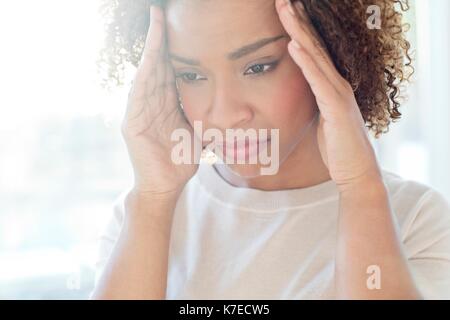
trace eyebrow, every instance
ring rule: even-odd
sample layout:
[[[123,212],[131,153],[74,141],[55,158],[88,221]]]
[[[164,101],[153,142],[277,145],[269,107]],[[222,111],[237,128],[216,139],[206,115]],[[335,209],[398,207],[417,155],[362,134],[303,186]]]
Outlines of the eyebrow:
[[[279,40],[287,36],[283,34],[284,35],[279,35],[274,37],[264,38],[257,41],[253,43],[249,44],[237,49],[230,53],[226,55],[229,60],[235,60],[239,59],[244,56],[256,51],[265,46],[269,44]],[[183,57],[170,53],[169,55],[171,59],[178,61],[182,63],[197,66],[201,65],[200,61],[193,59]]]

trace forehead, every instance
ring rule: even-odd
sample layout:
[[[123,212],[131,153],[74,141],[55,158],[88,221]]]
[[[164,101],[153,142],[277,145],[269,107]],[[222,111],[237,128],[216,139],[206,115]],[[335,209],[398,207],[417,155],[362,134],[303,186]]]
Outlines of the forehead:
[[[168,39],[170,50],[180,54],[184,53],[189,56],[196,57],[206,52],[211,54],[228,52],[261,38],[270,37],[285,33],[277,14],[273,0],[169,0],[166,10]]]

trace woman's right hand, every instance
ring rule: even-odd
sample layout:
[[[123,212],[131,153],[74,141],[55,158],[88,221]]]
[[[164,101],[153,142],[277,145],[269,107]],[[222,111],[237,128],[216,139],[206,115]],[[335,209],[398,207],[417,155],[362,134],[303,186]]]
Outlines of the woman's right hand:
[[[176,165],[171,158],[172,149],[175,143],[171,141],[171,134],[176,129],[187,129],[190,133],[192,146],[196,138],[192,127],[187,121],[179,109],[178,96],[173,68],[169,60],[165,43],[165,25],[164,12],[160,7],[152,6],[150,13],[150,25],[140,63],[138,68],[128,97],[127,108],[122,124],[122,134],[126,143],[134,173],[134,191],[140,194],[148,194],[152,196],[169,195],[177,195],[196,172],[198,167],[194,160],[194,154],[191,155],[191,164]]]

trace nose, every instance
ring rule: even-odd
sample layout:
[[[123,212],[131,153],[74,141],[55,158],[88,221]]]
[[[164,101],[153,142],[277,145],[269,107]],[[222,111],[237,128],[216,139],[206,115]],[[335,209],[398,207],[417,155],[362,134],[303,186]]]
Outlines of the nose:
[[[221,80],[220,82],[216,81],[214,93],[210,107],[210,111],[208,115],[210,125],[214,126],[216,128],[225,131],[225,129],[241,128],[245,128],[245,125],[250,122],[253,117],[253,111],[250,102],[245,98],[245,94],[239,89],[238,81],[228,80]]]

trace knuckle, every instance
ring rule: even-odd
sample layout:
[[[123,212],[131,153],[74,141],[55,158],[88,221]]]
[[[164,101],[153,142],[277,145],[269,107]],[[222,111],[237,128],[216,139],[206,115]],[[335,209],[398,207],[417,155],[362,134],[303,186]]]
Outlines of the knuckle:
[[[125,141],[127,141],[130,135],[129,134],[128,128],[127,130],[124,126],[121,131],[121,134]]]
[[[354,90],[351,84],[343,78],[342,79],[342,84],[346,93],[349,94],[353,94]]]
[[[121,133],[124,137],[128,136],[129,130],[128,132],[128,127],[126,122],[125,120],[123,121],[122,122],[120,127]]]
[[[134,91],[134,85],[133,82],[129,90],[128,94],[127,96],[129,100],[132,95],[133,95]]]

